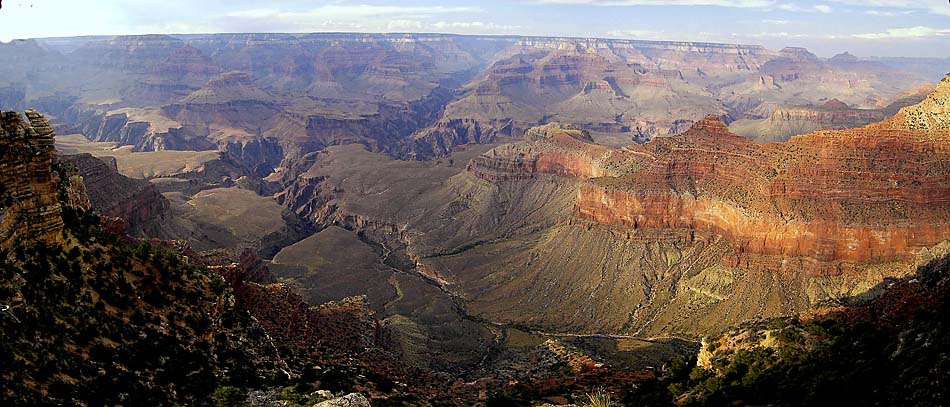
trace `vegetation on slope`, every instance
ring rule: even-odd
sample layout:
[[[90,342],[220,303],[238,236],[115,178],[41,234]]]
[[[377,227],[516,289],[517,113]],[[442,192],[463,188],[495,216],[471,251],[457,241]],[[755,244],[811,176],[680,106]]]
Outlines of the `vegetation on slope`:
[[[684,363],[674,365],[671,389],[678,397],[677,404],[693,406],[732,405],[874,405],[933,406],[946,404],[950,379],[950,258],[944,257],[919,269],[916,276],[892,284],[882,296],[865,304],[841,307],[818,315],[784,318],[746,324],[707,344],[699,356],[699,365],[693,368]]]
[[[267,345],[265,332],[242,310],[236,307],[224,279],[200,267],[187,264],[179,255],[144,244],[122,244],[117,237],[99,231],[97,216],[66,208],[65,215],[64,245],[24,242],[12,249],[0,251],[0,303],[12,306],[0,319],[0,378],[5,384],[0,395],[5,405],[116,405],[204,405],[215,388],[223,384],[250,386],[285,380],[274,347]]]

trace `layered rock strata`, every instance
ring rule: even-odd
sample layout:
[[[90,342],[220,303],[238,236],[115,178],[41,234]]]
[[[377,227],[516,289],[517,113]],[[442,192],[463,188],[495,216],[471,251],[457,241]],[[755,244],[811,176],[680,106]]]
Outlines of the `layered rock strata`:
[[[0,195],[3,199],[0,203],[0,248],[18,239],[32,239],[51,242],[60,240],[63,223],[58,196],[58,177],[52,168],[55,156],[53,131],[46,119],[34,110],[26,110],[26,116],[29,122],[25,123],[18,112],[0,112]]]
[[[115,160],[108,157],[98,158],[88,154],[78,154],[62,157],[64,161],[71,163],[77,167],[85,185],[93,210],[107,217],[122,218],[126,232],[133,232],[138,229],[144,224],[162,215],[169,207],[169,202],[157,189],[154,185],[145,180],[128,178],[120,174],[117,170]]]
[[[637,229],[687,229],[725,235],[735,242],[738,259],[747,254],[804,257],[813,260],[819,270],[837,269],[843,263],[867,263],[894,260],[910,261],[916,251],[937,244],[950,236],[950,165],[950,135],[945,131],[917,132],[873,127],[844,131],[822,131],[799,137],[784,144],[757,144],[730,132],[718,118],[703,119],[682,135],[597,155],[609,160],[592,161],[591,151],[601,148],[570,137],[570,143],[556,143],[555,149],[536,142],[498,148],[472,161],[469,169],[475,176],[494,181],[526,178],[539,173],[590,179],[578,190],[575,217]]]
[[[708,332],[748,318],[797,312],[826,300],[862,295],[883,279],[912,272],[915,266],[948,251],[950,231],[950,132],[943,130],[910,130],[903,127],[906,115],[895,119],[852,130],[819,131],[779,143],[760,144],[731,133],[718,117],[703,118],[683,134],[621,149],[599,147],[552,125],[536,129],[537,134],[561,134],[496,148],[472,160],[466,173],[492,184],[492,191],[508,200],[560,178],[565,185],[577,183],[571,217],[535,236],[517,236],[465,252],[457,257],[433,258],[428,265],[437,270],[473,265],[469,270],[453,272],[448,279],[460,284],[475,308],[492,318],[538,324],[556,329],[605,329],[618,332]],[[928,100],[907,110],[938,124],[949,80],[944,80]],[[516,305],[534,311],[520,314],[511,310]]]

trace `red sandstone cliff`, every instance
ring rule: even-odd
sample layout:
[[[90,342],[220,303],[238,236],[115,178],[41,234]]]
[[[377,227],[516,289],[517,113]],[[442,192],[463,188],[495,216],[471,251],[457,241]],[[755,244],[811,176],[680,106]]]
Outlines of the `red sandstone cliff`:
[[[736,253],[722,261],[732,266],[761,262],[775,269],[786,258],[804,258],[813,272],[837,272],[855,265],[893,261],[912,262],[917,251],[950,239],[950,131],[942,128],[948,113],[950,80],[948,76],[928,99],[916,106],[905,108],[894,120],[860,129],[816,132],[782,143],[758,144],[731,133],[717,117],[705,118],[680,135],[618,150],[592,145],[553,128],[560,136],[498,148],[472,161],[469,169],[475,176],[492,181],[529,178],[536,172],[588,179],[578,192],[574,211],[575,217],[635,229],[682,229],[725,236],[732,241]]]

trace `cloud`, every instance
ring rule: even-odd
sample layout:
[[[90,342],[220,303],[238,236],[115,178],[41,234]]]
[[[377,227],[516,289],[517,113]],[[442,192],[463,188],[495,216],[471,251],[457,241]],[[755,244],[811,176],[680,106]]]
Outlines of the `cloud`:
[[[739,8],[765,8],[773,6],[774,2],[770,0],[538,0],[539,3],[554,4],[570,4],[600,6],[713,6]]]
[[[904,11],[915,12],[924,12],[932,14],[950,16],[950,4],[941,0],[824,0],[828,2],[858,7],[880,9],[891,9],[889,10],[882,10],[883,13]],[[888,14],[879,14],[883,16]]]
[[[873,33],[855,34],[851,36],[855,38],[875,40],[888,39],[920,39],[938,37],[950,36],[950,29],[941,29],[923,26],[916,26],[905,28],[890,28],[883,32]]]
[[[834,10],[832,6],[825,4],[819,4],[804,6],[792,3],[779,3],[773,0],[660,0],[535,0],[542,4],[565,4],[599,6],[712,6],[734,8],[750,8],[766,10],[780,10],[803,13],[832,13]]]
[[[446,7],[442,6],[422,7],[382,6],[361,4],[363,5],[328,5],[304,11],[284,11],[276,9],[252,9],[236,11],[226,13],[224,17],[255,19],[272,19],[298,21],[338,19],[354,19],[381,16],[387,16],[397,18],[404,16],[419,18],[448,13],[468,13],[479,12],[480,9],[473,7]]]
[[[632,39],[645,39],[649,40],[666,39],[668,35],[665,31],[648,30],[628,29],[619,29],[617,30],[613,30],[607,31],[606,35],[613,38]]]
[[[782,10],[794,12],[824,13],[826,14],[831,13],[834,11],[832,7],[824,4],[820,4],[811,6],[801,6],[794,4],[789,3],[776,6]]]
[[[487,34],[510,33],[516,33],[524,27],[513,25],[503,25],[490,22],[476,21],[439,21],[431,22],[416,20],[397,20],[390,20],[387,24],[387,31],[438,32],[447,32],[471,34]]]
[[[740,38],[748,38],[760,40],[761,39],[793,39],[797,40],[806,39],[812,40],[819,39],[825,40],[832,39],[837,39],[842,38],[838,35],[824,34],[802,33],[792,33],[784,31],[780,31],[778,32],[767,32],[745,33],[733,33],[732,36]]]
[[[319,31],[377,31],[425,32],[450,30],[460,33],[487,33],[494,29],[502,29],[502,26],[476,21],[454,21],[436,20],[438,16],[455,15],[465,16],[482,12],[480,8],[464,6],[390,6],[359,4],[350,5],[340,4],[332,4],[304,10],[284,10],[268,8],[258,8],[233,11],[226,13],[216,21],[228,31],[283,31],[296,32]]]
[[[760,22],[767,24],[778,25],[786,25],[791,23],[791,21],[789,20],[775,19],[765,19]]]
[[[880,16],[893,17],[904,15],[908,15],[915,12],[911,10],[899,11],[892,11],[870,10],[866,10],[864,13],[868,15],[876,16]]]
[[[452,29],[475,30],[482,30],[486,32],[497,32],[501,31],[506,32],[514,32],[524,27],[516,25],[503,25],[490,22],[474,21],[456,21],[452,22],[442,21],[438,21],[431,24],[431,27],[437,29]]]
[[[615,30],[610,30],[605,33],[608,38],[657,41],[675,41],[698,42],[729,42],[730,38],[719,33],[705,32],[690,32],[638,29],[617,29]]]

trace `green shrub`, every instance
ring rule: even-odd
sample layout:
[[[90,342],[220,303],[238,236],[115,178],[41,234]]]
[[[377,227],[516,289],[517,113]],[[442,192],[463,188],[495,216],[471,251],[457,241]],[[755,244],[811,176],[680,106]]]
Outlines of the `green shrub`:
[[[244,406],[247,397],[245,391],[239,388],[231,386],[223,386],[216,388],[212,396],[212,397],[217,407],[237,407]]]
[[[596,389],[592,392],[587,394],[586,395],[587,400],[580,403],[579,406],[582,407],[610,407],[613,405],[611,399],[611,394],[602,389]]]

